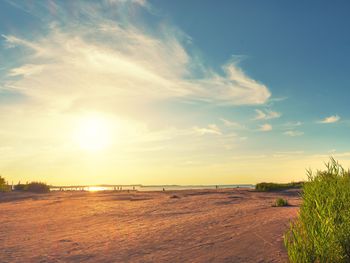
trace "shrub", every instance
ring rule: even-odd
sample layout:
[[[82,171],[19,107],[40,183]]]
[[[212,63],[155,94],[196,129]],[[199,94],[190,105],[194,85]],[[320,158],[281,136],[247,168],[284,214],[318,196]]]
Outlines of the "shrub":
[[[291,262],[350,262],[350,174],[337,162],[332,158],[330,162],[326,165],[327,170],[314,172],[308,171],[309,182],[304,184],[302,196],[303,202],[301,206],[298,218],[294,223],[291,223],[289,231],[284,235],[284,242],[287,249],[289,258]]]
[[[282,183],[270,183],[262,182],[264,183],[260,183],[256,184],[255,189],[255,190],[260,191],[276,191],[289,189],[296,188],[301,188],[304,182],[300,182]]]
[[[32,182],[26,185],[24,190],[26,191],[38,193],[46,193],[50,191],[50,187],[46,184],[41,182]]]
[[[0,192],[5,192],[10,191],[10,186],[6,183],[5,178],[4,178],[0,176]]]
[[[278,207],[288,206],[289,205],[287,200],[282,198],[278,198],[278,200],[277,198],[273,206]]]
[[[14,190],[17,191],[25,191],[27,186],[27,184],[22,184],[18,183],[17,185],[14,185]]]

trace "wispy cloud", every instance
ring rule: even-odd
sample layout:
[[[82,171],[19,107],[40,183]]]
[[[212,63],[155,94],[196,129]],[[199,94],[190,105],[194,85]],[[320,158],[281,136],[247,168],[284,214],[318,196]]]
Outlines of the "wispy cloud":
[[[267,110],[263,111],[263,110],[256,109],[255,111],[256,113],[255,120],[266,120],[270,119],[279,118],[281,115],[281,113],[273,111]]]
[[[208,134],[221,135],[222,133],[220,129],[217,125],[213,124],[211,124],[206,127],[201,127],[203,128],[198,127],[194,127],[193,130],[199,135],[204,135]]]
[[[294,130],[291,130],[284,132],[284,134],[292,137],[302,136],[304,133],[305,132]]]
[[[341,119],[340,116],[336,115],[332,115],[332,116],[327,117],[317,122],[321,123],[326,124],[338,122]]]
[[[240,123],[225,119],[226,118],[220,118],[220,119],[226,127],[236,128],[240,129],[245,128],[245,126],[241,124]]]
[[[259,131],[268,132],[266,131],[271,131],[273,129],[272,126],[273,125],[267,124],[264,124],[260,125]]]
[[[299,121],[296,121],[292,122],[288,122],[283,125],[287,128],[293,128],[299,126],[301,126],[303,123]]]
[[[250,77],[234,62],[223,65],[224,75],[206,66],[191,54],[195,47],[188,44],[188,37],[175,27],[164,23],[155,31],[145,25],[141,26],[132,20],[125,19],[120,23],[111,19],[105,14],[110,9],[108,5],[118,6],[126,2],[137,5],[141,8],[145,5],[145,1],[116,1],[108,0],[101,6],[84,4],[84,8],[79,9],[78,3],[73,13],[66,17],[71,17],[69,23],[59,23],[55,21],[49,24],[46,34],[27,39],[17,35],[2,35],[9,48],[18,47],[29,50],[29,55],[23,55],[20,64],[9,70],[8,77],[16,77],[4,85],[12,88],[33,99],[38,103],[42,103],[61,108],[61,110],[77,106],[82,107],[96,105],[96,98],[104,98],[114,105],[125,100],[163,100],[171,98],[183,98],[187,100],[207,101],[216,104],[245,105],[263,104],[267,101],[271,94],[266,86]],[[57,4],[56,8],[60,14],[65,14],[67,10]],[[87,21],[82,20],[80,12],[84,12]],[[95,26],[90,28],[92,21]]]

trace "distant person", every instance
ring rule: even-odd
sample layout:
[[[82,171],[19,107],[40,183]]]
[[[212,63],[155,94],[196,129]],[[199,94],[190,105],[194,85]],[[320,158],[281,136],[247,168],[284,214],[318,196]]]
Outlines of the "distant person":
[[[163,188],[163,193],[165,190],[165,188]]]

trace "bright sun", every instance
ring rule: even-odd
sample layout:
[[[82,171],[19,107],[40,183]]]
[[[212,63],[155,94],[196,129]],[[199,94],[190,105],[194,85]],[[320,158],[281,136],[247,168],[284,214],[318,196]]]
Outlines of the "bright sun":
[[[111,131],[110,126],[107,120],[101,117],[97,116],[89,116],[81,119],[78,123],[75,134],[75,140],[79,145],[81,149],[89,151],[97,151],[102,150],[108,147],[111,143],[111,138],[110,133]]]

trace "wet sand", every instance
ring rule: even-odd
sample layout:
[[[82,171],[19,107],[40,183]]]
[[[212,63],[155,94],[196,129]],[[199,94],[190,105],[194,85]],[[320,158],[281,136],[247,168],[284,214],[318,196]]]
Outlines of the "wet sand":
[[[292,190],[274,193],[263,193],[245,189],[221,189],[217,190],[190,190],[167,192],[61,192],[45,194],[15,193],[0,193],[0,262],[153,262],[287,262],[287,256],[283,244],[283,233],[287,230],[290,220],[296,217],[300,203],[298,192]],[[286,198],[292,206],[286,207],[271,207],[277,197]]]

